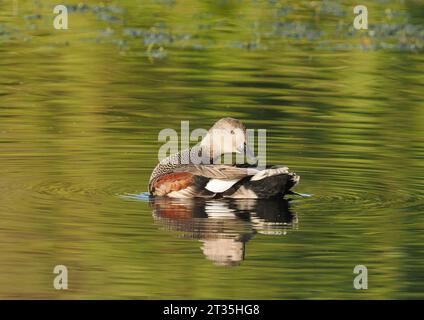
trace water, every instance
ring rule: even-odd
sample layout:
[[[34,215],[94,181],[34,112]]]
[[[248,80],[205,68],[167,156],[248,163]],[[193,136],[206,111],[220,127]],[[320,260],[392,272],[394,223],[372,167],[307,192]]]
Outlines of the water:
[[[52,29],[52,2],[21,1],[15,16],[11,2],[0,2],[0,298],[232,298],[236,299],[323,298],[424,298],[423,253],[424,111],[423,5],[417,1],[376,1],[370,5],[370,33],[352,31],[351,3],[330,1],[297,3],[216,1],[206,2],[141,1],[87,2],[87,6],[71,7],[69,31]],[[264,202],[246,201],[149,201],[143,195],[161,143],[157,141],[158,132],[166,127],[179,131],[181,120],[189,120],[191,128],[207,128],[223,115],[239,118],[251,129],[267,128],[267,162],[287,165],[302,178],[296,191],[313,197],[289,197],[291,201]],[[53,288],[53,268],[60,263],[69,269],[69,291],[58,291]],[[352,287],[354,266],[361,264],[368,266],[369,290],[360,292]]]

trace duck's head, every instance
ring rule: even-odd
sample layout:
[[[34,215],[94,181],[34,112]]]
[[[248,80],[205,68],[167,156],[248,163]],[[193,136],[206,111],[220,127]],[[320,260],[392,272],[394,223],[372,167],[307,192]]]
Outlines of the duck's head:
[[[211,127],[206,135],[202,140],[201,145],[209,150],[211,155],[215,158],[221,156],[222,154],[235,153],[245,153],[248,158],[256,160],[253,153],[247,144],[246,128],[242,122],[236,119],[227,117],[219,120]]]

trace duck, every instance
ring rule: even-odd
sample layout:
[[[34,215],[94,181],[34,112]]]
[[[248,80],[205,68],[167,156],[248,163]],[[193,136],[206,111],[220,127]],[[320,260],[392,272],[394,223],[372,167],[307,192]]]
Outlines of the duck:
[[[240,120],[228,117],[219,120],[211,127],[201,141],[192,147],[173,154],[161,160],[152,171],[149,181],[148,188],[150,197],[189,198],[209,198],[217,199],[221,198],[240,199],[270,199],[281,198],[288,194],[295,194],[290,190],[299,183],[300,177],[295,172],[290,172],[287,166],[275,165],[268,165],[262,168],[257,165],[257,161],[252,164],[244,162],[237,164],[222,164],[217,161],[227,154],[244,154],[246,159],[257,160],[247,143],[246,127]]]

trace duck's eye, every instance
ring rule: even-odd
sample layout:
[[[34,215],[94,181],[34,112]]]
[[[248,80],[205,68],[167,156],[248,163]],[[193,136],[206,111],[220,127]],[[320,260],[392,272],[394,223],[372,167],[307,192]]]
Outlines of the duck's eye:
[[[231,130],[230,132],[231,134],[235,134],[234,130]]]

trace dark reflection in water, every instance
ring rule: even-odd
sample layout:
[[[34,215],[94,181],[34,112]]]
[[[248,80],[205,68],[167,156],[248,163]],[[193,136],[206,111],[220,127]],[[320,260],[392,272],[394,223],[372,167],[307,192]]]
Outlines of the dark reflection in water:
[[[196,239],[202,242],[201,248],[206,258],[212,261],[217,265],[232,266],[237,265],[245,259],[246,243],[253,238],[256,233],[271,235],[285,235],[287,231],[297,225],[296,216],[291,212],[289,200],[282,199],[274,200],[257,200],[253,199],[235,200],[217,200],[156,198],[150,200],[150,205],[153,210],[153,218],[167,230],[179,231],[185,237]]]

